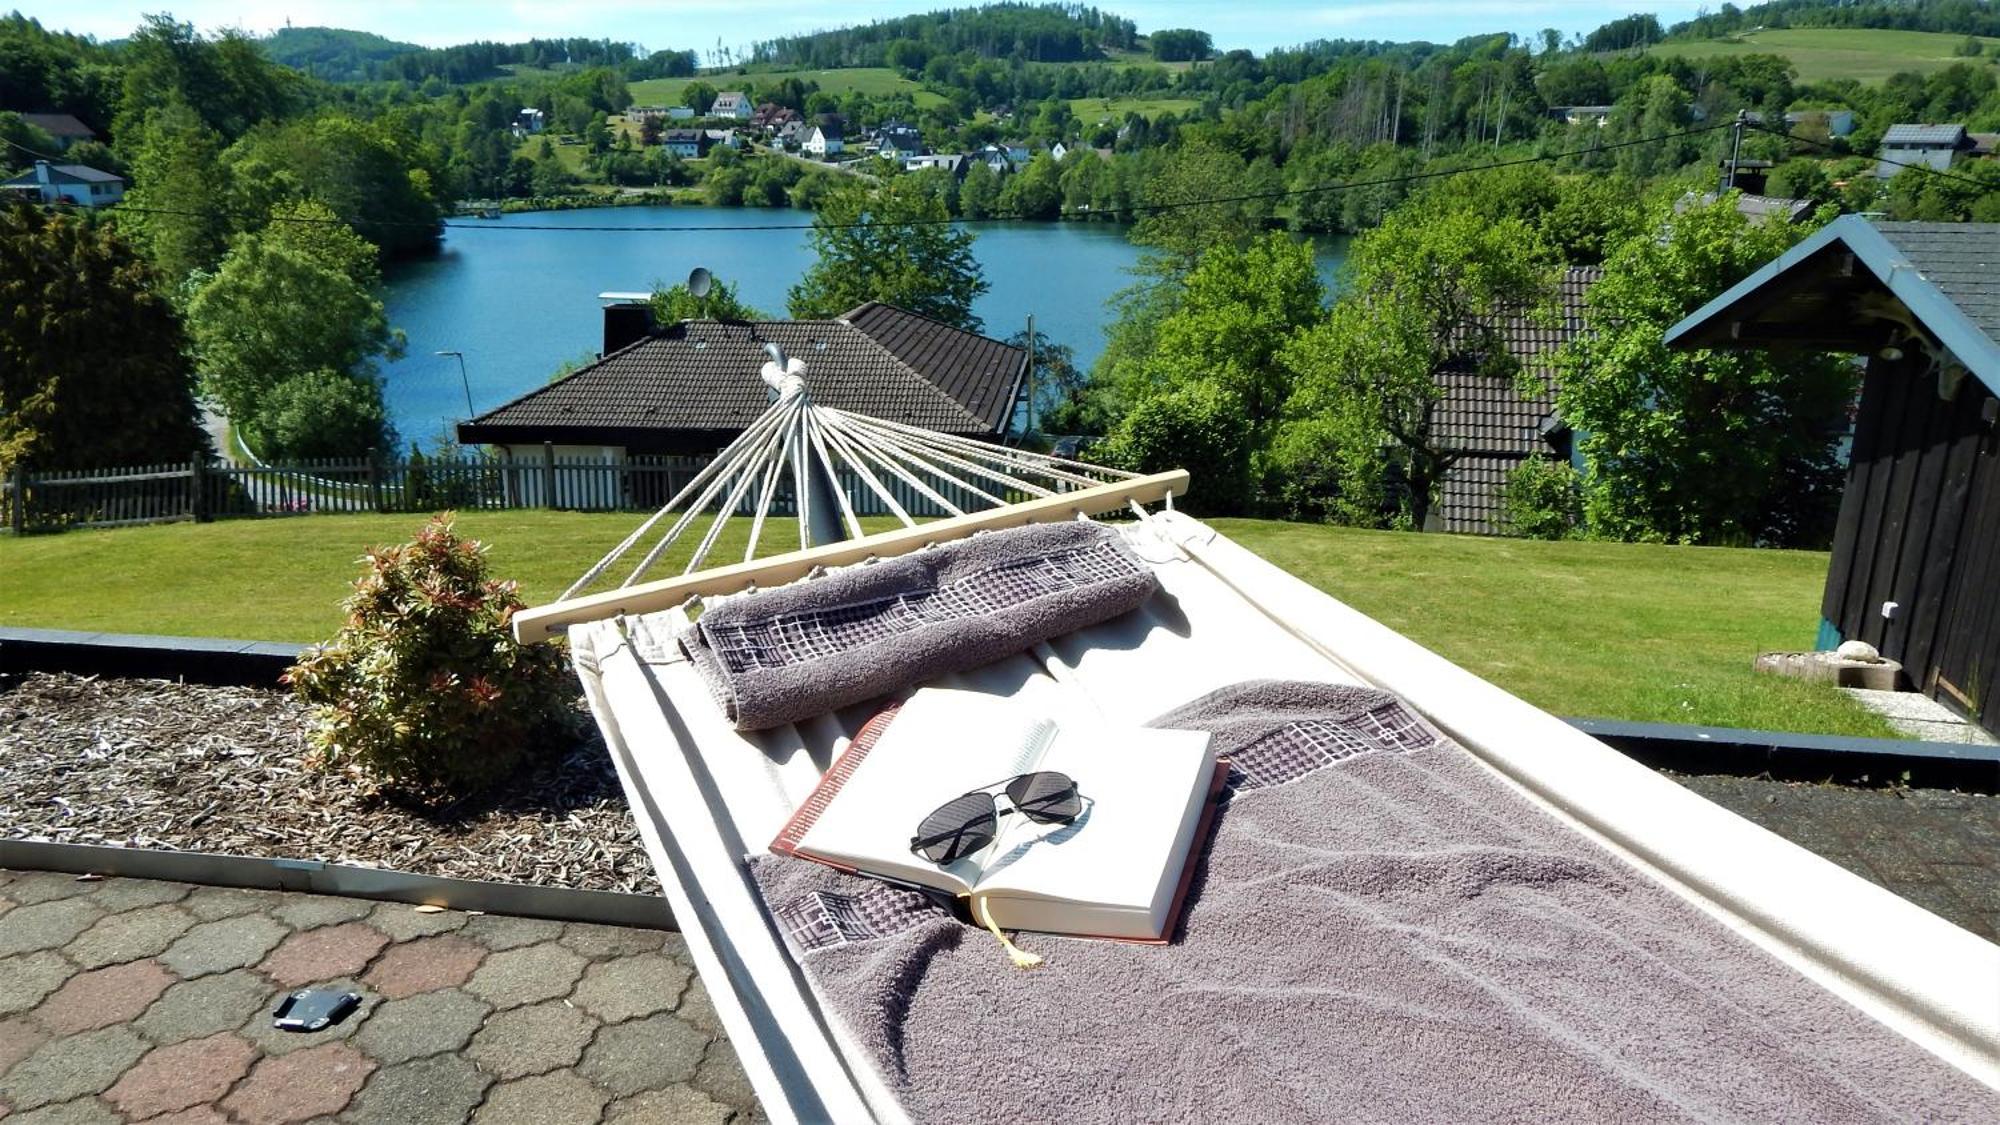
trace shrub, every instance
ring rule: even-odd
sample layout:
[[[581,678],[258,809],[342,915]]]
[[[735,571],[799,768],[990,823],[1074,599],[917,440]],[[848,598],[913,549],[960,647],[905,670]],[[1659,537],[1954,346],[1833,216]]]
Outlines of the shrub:
[[[557,645],[521,646],[508,631],[512,615],[523,606],[513,583],[486,578],[483,546],[455,535],[448,512],[432,518],[410,544],[372,550],[345,606],[348,621],[330,642],[307,653],[285,679],[314,710],[313,742],[328,768],[356,767],[376,780],[427,798],[460,796],[509,777],[544,750],[565,746],[578,721],[577,690]]]
[[[1536,539],[1563,539],[1573,534],[1581,519],[1581,492],[1578,474],[1569,463],[1538,456],[1528,458],[1509,475],[1503,491],[1504,530],[1509,534]]]
[[[1250,424],[1235,397],[1207,383],[1193,383],[1143,402],[1127,414],[1106,443],[1104,460],[1114,466],[1145,473],[1187,469],[1192,478],[1180,505],[1197,515],[1229,515],[1241,513],[1249,496]]]
[[[387,418],[380,382],[372,375],[355,376],[324,369],[292,376],[270,388],[246,426],[263,457],[276,459],[356,457],[371,450],[393,448],[395,433]]]

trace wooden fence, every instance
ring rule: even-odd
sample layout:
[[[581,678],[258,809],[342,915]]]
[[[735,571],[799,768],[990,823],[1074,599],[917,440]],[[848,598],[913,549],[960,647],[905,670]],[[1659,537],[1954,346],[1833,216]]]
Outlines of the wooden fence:
[[[0,527],[17,533],[193,520],[334,513],[543,508],[583,511],[653,511],[679,492],[706,465],[706,458],[636,457],[620,460],[550,456],[537,459],[439,458],[386,461],[366,457],[285,462],[252,466],[192,460],[188,463],[100,469],[45,471],[17,467],[0,485]],[[891,514],[879,494],[845,473],[841,483],[857,515]],[[929,517],[949,513],[902,482],[884,482],[900,504],[913,515]],[[773,500],[773,515],[791,515],[795,512],[787,483]],[[982,506],[977,497],[940,485],[937,489],[967,509]],[[746,495],[741,508],[746,515],[754,500]]]

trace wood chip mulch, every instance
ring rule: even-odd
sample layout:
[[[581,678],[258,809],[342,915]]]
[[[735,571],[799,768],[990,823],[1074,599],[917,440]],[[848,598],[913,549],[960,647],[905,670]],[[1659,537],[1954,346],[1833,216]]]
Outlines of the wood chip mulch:
[[[435,810],[399,801],[348,775],[317,769],[307,763],[307,708],[283,691],[35,673],[0,677],[0,837],[329,861],[454,877],[657,895],[660,891],[606,750],[594,732],[531,773],[482,798]]]

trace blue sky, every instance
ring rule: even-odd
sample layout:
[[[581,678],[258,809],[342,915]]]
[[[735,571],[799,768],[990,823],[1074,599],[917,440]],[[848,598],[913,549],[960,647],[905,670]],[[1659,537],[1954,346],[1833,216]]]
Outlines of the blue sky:
[[[145,12],[167,10],[207,31],[232,26],[259,34],[284,25],[350,27],[435,47],[482,38],[503,41],[574,35],[638,42],[651,49],[692,47],[706,52],[720,40],[735,48],[778,35],[960,5],[969,0],[856,0],[834,5],[786,0],[401,0],[186,0],[137,3],[17,0],[21,11],[46,25],[113,39],[130,32]],[[1209,30],[1221,48],[1247,47],[1258,52],[1319,38],[1451,41],[1477,32],[1508,31],[1530,36],[1545,26],[1576,34],[1637,10],[1653,10],[1666,25],[1692,16],[1698,3],[1671,3],[1650,7],[1639,0],[1321,0],[1266,0],[1246,5],[1182,0],[1100,4],[1137,21],[1141,31],[1188,26]]]

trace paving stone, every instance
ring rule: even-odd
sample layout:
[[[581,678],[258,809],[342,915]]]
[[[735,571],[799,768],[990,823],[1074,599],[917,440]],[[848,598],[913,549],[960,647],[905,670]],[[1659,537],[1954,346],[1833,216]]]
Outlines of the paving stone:
[[[694,1087],[718,1101],[737,1106],[753,1106],[756,1102],[755,1094],[732,1046],[726,1039],[712,1041],[692,1081]]]
[[[370,1014],[353,1040],[358,1048],[384,1064],[396,1064],[442,1052],[462,1050],[492,1010],[488,1004],[460,990],[448,989],[401,999],[390,999]]]
[[[3,914],[12,909],[19,904],[4,895],[0,895],[0,914]]]
[[[362,997],[360,1004],[341,1021],[317,1032],[296,1032],[280,1030],[273,1025],[273,1012],[289,990],[280,989],[271,994],[268,999],[237,1031],[267,1055],[280,1057],[318,1046],[351,1039],[366,1025],[382,998],[352,978],[319,982],[314,986],[359,993]]]
[[[368,900],[322,895],[297,895],[288,897],[284,903],[270,912],[275,917],[298,930],[307,930],[364,918],[376,908],[376,903]]]
[[[155,1002],[176,979],[157,960],[149,959],[79,973],[68,980],[35,1010],[34,1019],[58,1036],[131,1022]]]
[[[16,1064],[6,1075],[0,1077],[0,1099],[20,1111],[73,1100],[102,1092],[147,1051],[148,1045],[126,1027],[111,1027],[50,1041]]]
[[[294,934],[284,940],[259,967],[260,971],[282,986],[297,987],[324,980],[358,975],[389,942],[388,936],[364,923],[350,922]]]
[[[107,915],[63,949],[67,957],[83,968],[96,968],[158,955],[195,923],[193,917],[173,904],[159,904]]]
[[[399,942],[425,936],[450,932],[461,928],[468,922],[468,915],[461,911],[446,910],[433,912],[422,911],[412,904],[385,902],[376,906],[369,919],[371,925]]]
[[[510,1125],[517,1122],[534,1122],[538,1125],[595,1125],[607,1099],[604,1093],[571,1072],[565,1072],[505,1082],[493,1088],[473,1120],[478,1125]]]
[[[215,920],[275,909],[284,903],[284,896],[279,892],[227,887],[203,887],[195,889],[183,902],[183,906],[198,918],[205,920]]]
[[[177,882],[143,879],[115,878],[95,884],[89,895],[92,901],[108,912],[122,912],[144,907],[178,902],[186,898],[194,889],[191,885]]]
[[[554,940],[561,936],[563,924],[553,920],[487,915],[475,915],[469,917],[461,933],[496,952]]]
[[[590,958],[618,957],[646,953],[660,952],[666,945],[667,931],[630,928],[583,923],[570,923],[565,928],[561,943]]]
[[[490,955],[467,983],[467,989],[500,1009],[565,996],[577,982],[586,963],[582,956],[557,944],[545,943]]]
[[[382,1068],[372,1077],[345,1116],[357,1125],[457,1125],[468,1118],[494,1080],[461,1055],[445,1054]]]
[[[238,970],[174,984],[131,1026],[142,1035],[157,1044],[200,1038],[240,1027],[253,1012],[270,1010],[283,992],[252,970]]]
[[[644,954],[590,965],[571,996],[575,1003],[608,1024],[674,1009],[693,975],[686,965],[661,954]]]
[[[81,878],[73,874],[57,872],[16,872],[15,877],[7,886],[7,896],[18,904],[29,905],[88,894],[98,886],[98,882]]]
[[[285,1057],[264,1059],[220,1104],[226,1112],[250,1125],[283,1125],[343,1111],[377,1066],[346,1043],[326,1043]]]
[[[198,1106],[187,1110],[151,1119],[142,1125],[232,1125],[228,1117],[211,1106]]]
[[[690,1087],[677,1085],[660,1090],[643,1092],[633,1097],[614,1102],[606,1109],[603,1120],[606,1125],[726,1125],[734,1111],[730,1107],[716,1102]]]
[[[712,1036],[721,1037],[724,1032],[708,992],[699,977],[694,977],[675,1011],[686,1022]]]
[[[0,1016],[26,1011],[38,1005],[74,972],[74,968],[55,952],[41,951],[0,960]]]
[[[6,1118],[10,1125],[118,1125],[123,1120],[95,1097],[86,1097],[77,1100],[51,1105],[20,1115]],[[145,1125],[158,1125],[155,1121]]]
[[[101,916],[104,911],[85,897],[60,898],[19,906],[0,917],[0,957],[60,947],[73,940]]]
[[[159,959],[185,979],[249,967],[262,960],[287,934],[286,928],[272,919],[258,915],[246,915],[199,923],[179,938]],[[192,895],[186,904],[190,912],[199,915]]]
[[[503,1079],[512,1079],[576,1065],[597,1024],[582,1012],[558,1000],[495,1014],[473,1038],[467,1054],[485,1069]]]
[[[389,949],[366,975],[367,982],[387,998],[396,999],[438,989],[455,987],[465,983],[487,954],[484,947],[459,935],[449,934],[413,940]]]
[[[701,1064],[710,1038],[669,1013],[602,1028],[585,1052],[577,1071],[617,1098],[691,1079]]]
[[[15,1017],[0,1021],[0,1075],[4,1075],[16,1062],[30,1054],[50,1038],[49,1033],[37,1023],[27,1017]]]
[[[142,1120],[159,1115],[186,1110],[222,1098],[249,1070],[257,1055],[251,1043],[233,1034],[224,1033],[156,1048],[128,1071],[102,1096],[130,1120]]]

